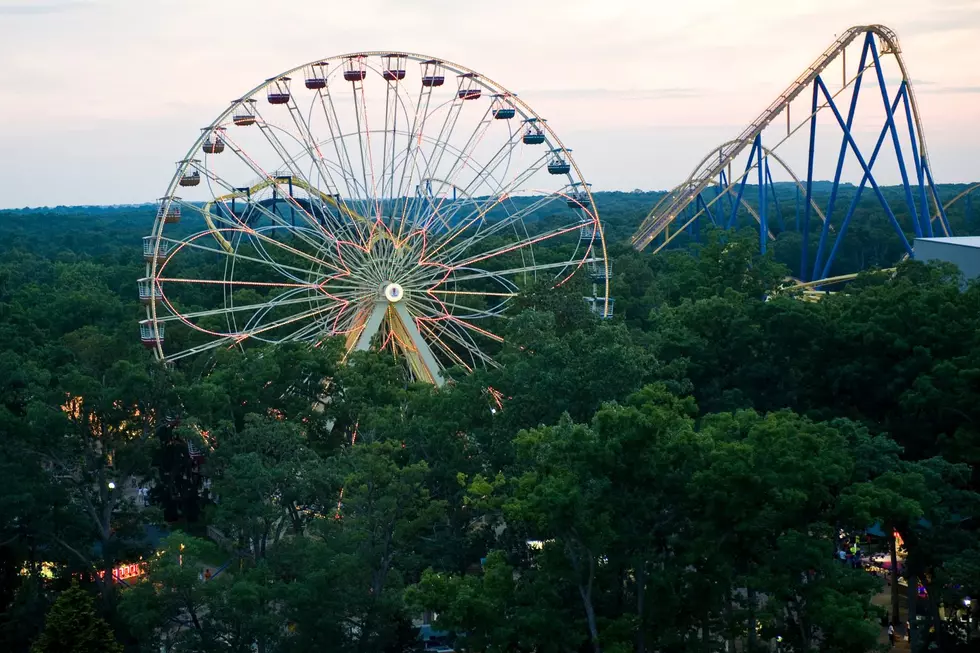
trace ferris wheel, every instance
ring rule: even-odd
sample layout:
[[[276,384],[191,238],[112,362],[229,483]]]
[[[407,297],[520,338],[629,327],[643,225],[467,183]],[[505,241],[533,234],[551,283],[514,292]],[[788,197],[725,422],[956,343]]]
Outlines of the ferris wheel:
[[[318,60],[268,79],[234,101],[196,138],[159,203],[152,233],[143,240],[146,275],[138,283],[147,318],[140,323],[142,341],[162,359],[172,361],[203,352],[260,343],[304,342],[316,347],[330,336],[344,336],[348,352],[375,346],[402,357],[414,379],[442,384],[444,369],[493,365],[492,353],[502,340],[497,331],[509,303],[531,281],[562,285],[577,272],[588,275],[592,293],[585,299],[600,318],[613,315],[605,247],[592,195],[569,152],[544,120],[515,95],[489,79],[462,66],[416,54],[369,52]]]

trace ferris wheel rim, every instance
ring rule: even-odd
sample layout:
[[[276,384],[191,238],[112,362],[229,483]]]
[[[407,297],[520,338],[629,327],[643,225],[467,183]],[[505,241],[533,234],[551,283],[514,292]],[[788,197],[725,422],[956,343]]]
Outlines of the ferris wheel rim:
[[[593,195],[569,149],[562,142],[548,123],[525,102],[494,80],[458,63],[421,54],[382,50],[347,53],[313,60],[291,68],[260,83],[225,108],[209,126],[203,129],[187,154],[178,164],[178,169],[172,178],[166,194],[161,201],[161,209],[168,210],[171,203],[182,201],[176,195],[180,180],[188,168],[200,164],[196,158],[209,135],[229,125],[229,117],[245,102],[251,102],[278,81],[322,62],[343,62],[370,57],[404,56],[406,60],[418,63],[437,62],[449,72],[468,77],[482,88],[504,97],[518,109],[523,123],[534,123],[546,133],[547,151],[562,156],[574,173],[567,175],[569,179],[578,179],[569,185],[585,195],[588,205],[582,207],[593,227],[593,236],[581,258],[577,256],[565,263],[577,270],[586,262],[602,262],[606,267],[604,296],[608,302],[609,289],[608,260],[602,223],[598,218]],[[165,217],[158,215],[154,222],[152,234],[155,252],[159,252],[159,244],[164,238]],[[158,257],[156,253],[147,264],[148,277],[156,283],[166,263],[158,269]],[[157,315],[157,300],[152,296],[148,308],[149,321],[154,325],[168,318]],[[163,352],[162,338],[158,338],[155,348],[157,356],[166,360],[173,359]],[[569,195],[559,190],[555,195],[571,199]],[[234,265],[235,256],[230,256],[225,265]],[[170,311],[179,314],[165,299],[164,302]],[[245,237],[241,230],[235,233],[239,240]],[[168,262],[178,249],[170,252],[166,258]],[[557,284],[565,283],[570,275]],[[601,256],[594,250],[598,246]],[[360,134],[359,130],[348,135]]]

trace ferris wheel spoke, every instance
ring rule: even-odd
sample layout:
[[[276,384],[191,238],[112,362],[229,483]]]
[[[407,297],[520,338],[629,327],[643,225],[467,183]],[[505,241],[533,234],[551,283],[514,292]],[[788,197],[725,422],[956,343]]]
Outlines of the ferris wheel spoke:
[[[259,310],[267,306],[268,303],[254,304],[188,312],[184,312],[158,317],[157,321],[162,323],[176,321],[183,319],[192,319],[222,315],[231,312],[243,312],[253,310]],[[308,303],[314,301],[327,301],[330,299],[325,296],[314,296],[295,298],[279,302],[278,306],[301,304]]]
[[[502,270],[475,272],[471,274],[450,277],[448,281],[457,282],[470,281],[491,278],[497,278],[502,279],[508,276],[524,274],[551,269],[566,268],[572,265],[579,266],[591,263],[602,262],[602,259],[592,257],[584,259],[571,264],[566,261],[556,263],[544,264],[540,264]]]
[[[407,144],[398,188],[397,199],[403,203],[400,215],[398,237],[402,236],[404,226],[407,220],[410,190],[415,173],[419,169],[418,160],[419,155],[425,157],[422,148],[423,134],[431,103],[432,87],[423,84],[416,102],[416,108],[411,129],[408,135]],[[398,210],[392,212],[399,214]]]
[[[547,163],[549,156],[546,154],[531,162],[526,168],[519,172],[506,184],[497,181],[498,187],[489,189],[487,200],[481,205],[478,201],[475,213],[479,216],[485,215],[494,206],[508,199],[515,190],[521,187],[532,177],[539,172]],[[485,182],[493,177],[482,177],[481,181]]]
[[[510,161],[513,153],[520,142],[520,139],[515,139],[513,133],[510,137],[475,175],[466,187],[462,189],[462,193],[467,196],[472,196],[479,190],[479,184],[486,182],[489,179],[494,179],[494,174],[497,168],[506,161]],[[504,187],[498,182],[495,194],[500,194],[500,190]]]
[[[451,360],[465,369],[469,372],[472,372],[475,366],[475,361],[468,347],[464,348],[470,355],[472,365],[466,363],[452,347],[446,344],[435,330],[423,322],[418,322],[419,330],[428,341],[438,346],[441,351]]]
[[[460,327],[460,323],[450,320],[432,320],[426,321],[427,325],[440,333],[445,338],[454,342],[466,351],[475,366],[478,359],[485,364],[495,366],[496,364],[492,359],[482,351],[470,334],[466,329]]]
[[[526,206],[487,226],[484,218],[496,205],[501,205],[507,200],[507,196],[498,196],[493,203],[482,205],[480,211],[464,222],[455,230],[450,232],[437,246],[427,253],[427,260],[448,260],[458,253],[467,251],[480,242],[523,221],[525,217],[541,209],[557,199],[553,196],[546,195]],[[477,230],[469,236],[450,247],[448,246],[475,224]],[[444,252],[438,259],[434,256],[440,252]]]
[[[317,141],[313,134],[309,123],[296,102],[295,98],[291,95],[287,107],[295,127],[301,137],[303,146],[317,170],[319,177],[326,185],[331,195],[339,196],[339,190],[334,181],[331,173]]]
[[[173,362],[226,346],[229,348],[235,346],[236,342],[234,338],[227,336],[223,336],[204,344],[196,345],[182,351],[164,356],[166,361]]]
[[[339,120],[330,89],[329,85],[323,89],[317,91],[320,102],[336,154],[347,191],[346,196],[341,198],[346,204],[348,196],[354,202],[359,202],[357,196],[360,191],[366,193],[366,189],[358,190],[356,178],[353,173],[353,166]],[[366,205],[362,205],[358,212],[363,216],[366,212]]]
[[[363,80],[358,80],[351,83],[360,157],[363,183],[366,195],[366,201],[373,204],[370,216],[373,220],[382,221],[382,209],[378,199],[377,184],[373,162],[373,154],[371,149],[370,130]]]
[[[276,175],[271,175],[255,162],[253,158],[236,142],[227,136],[226,141],[237,157],[257,175],[264,180],[276,190],[287,203],[303,217],[312,229],[326,231],[319,221],[302,206],[293,196],[290,188],[284,188]],[[292,178],[298,179],[309,189],[314,188],[292,156],[288,152],[270,125],[256,109],[257,125],[260,132],[288,169]],[[322,213],[328,213],[322,202],[322,198],[316,197],[320,204]],[[307,193],[311,196],[310,204],[312,208],[312,196],[317,193]]]
[[[211,231],[206,231],[195,234],[185,241],[170,241],[172,242],[179,243],[184,247],[216,254],[228,257],[236,257],[243,260],[260,264],[273,266],[278,269],[283,269],[302,274],[309,275],[310,270],[292,266],[281,263],[274,263],[262,258],[258,258],[239,253],[235,253],[229,252],[223,249],[217,249],[193,242],[190,238],[196,238],[207,235],[210,235]]]
[[[398,111],[401,105],[400,82],[396,79],[386,80],[385,103],[384,139],[382,149],[381,184],[380,198],[388,197],[391,204],[388,210],[391,216],[390,220],[394,221],[397,214],[394,206],[396,199],[394,195],[396,150],[398,138]]]
[[[453,132],[461,112],[464,101],[457,99],[452,102],[447,112],[445,120],[439,134],[436,138],[432,153],[427,159],[424,174],[420,179],[432,179],[436,177],[444,155],[449,145],[448,141],[449,137]]]
[[[332,227],[331,231],[338,233],[345,232],[348,236],[353,236],[362,241],[360,232],[357,228],[356,221],[345,221],[343,217],[344,213],[351,213],[343,198],[331,172],[331,165],[324,155],[317,140],[314,136],[309,122],[297,105],[295,99],[291,96],[288,107],[295,126],[302,138],[304,147],[317,169],[320,179],[326,183],[327,188],[335,203],[338,215],[336,220],[333,219],[333,213],[327,210],[323,198],[317,193],[325,219],[329,219]],[[346,179],[345,172],[341,163],[337,166],[339,173]]]
[[[227,224],[232,224],[247,231],[251,230],[246,221],[242,220],[234,209],[234,201],[238,199],[244,199],[247,207],[241,215],[248,215],[252,211],[256,211],[266,217],[275,224],[284,228],[294,229],[292,225],[274,211],[270,211],[259,202],[254,202],[251,196],[252,188],[258,188],[263,185],[277,185],[260,167],[257,171],[246,159],[241,159],[263,180],[260,184],[241,190],[212,171],[205,168],[204,172],[210,180],[226,189],[228,194],[216,198],[211,202],[205,203],[204,207],[189,206],[194,210],[202,214],[206,222],[212,224],[214,217]],[[234,222],[210,211],[210,207],[216,203],[220,204],[226,213],[234,218]],[[318,247],[320,243],[306,235],[301,233],[299,237],[311,246]],[[227,249],[231,250],[231,245],[222,239],[218,241]],[[229,198],[233,204],[232,208],[228,206]]]
[[[320,286],[316,284],[288,283],[274,282],[266,282],[234,280],[200,279],[169,277],[156,277],[156,281],[161,282],[172,283],[237,285],[253,287],[264,287],[271,288],[275,287],[288,288],[299,288],[316,289]]]
[[[444,315],[436,318],[417,318],[421,320],[425,319],[431,322],[438,322],[446,320],[466,328],[470,331],[477,333],[497,342],[504,342],[503,338],[489,331],[476,326],[467,321],[448,313]]]
[[[445,310],[445,308],[452,308],[470,312],[466,315],[462,315],[455,313],[452,314],[462,319],[481,319],[489,317],[500,317],[501,314],[499,310],[508,302],[505,299],[494,306],[486,309],[479,309],[471,306],[467,306],[446,300],[429,297],[431,301],[421,300],[417,300],[418,306],[436,310]]]
[[[545,165],[548,157],[541,157],[505,185],[497,182],[498,188],[490,191],[484,201],[476,199],[472,202],[473,210],[460,218],[456,217],[464,205],[455,208],[449,219],[460,225],[455,232],[451,232],[453,238],[476,223],[478,231],[485,225],[484,219],[491,210],[498,206],[505,206],[505,202],[510,201],[512,192],[521,186]],[[519,210],[502,221],[508,223],[497,227],[498,229],[509,225],[517,220],[521,220],[531,212],[527,210]],[[536,210],[557,199],[555,195],[544,195],[536,204]],[[493,178],[485,177],[483,181]]]
[[[233,339],[237,342],[241,342],[249,338],[253,338],[259,335],[281,327],[287,326],[296,322],[307,319],[321,313],[325,309],[319,308],[315,308],[295,315],[283,317],[264,325],[256,327],[250,330],[236,334]]]
[[[458,269],[462,267],[468,267],[475,263],[507,253],[520,250],[540,242],[543,242],[570,232],[581,230],[581,224],[576,224],[571,226],[559,228],[509,246],[501,247],[483,254],[469,258],[456,264],[452,269]]]

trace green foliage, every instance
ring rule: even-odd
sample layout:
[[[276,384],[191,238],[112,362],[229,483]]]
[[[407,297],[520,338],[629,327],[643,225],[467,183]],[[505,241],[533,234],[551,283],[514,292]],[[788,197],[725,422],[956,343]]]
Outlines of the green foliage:
[[[32,653],[122,653],[123,648],[116,640],[107,622],[97,615],[93,598],[74,582],[71,587],[61,593],[48,612],[43,631],[31,649]]]
[[[659,194],[599,193],[612,265],[617,318],[600,322],[587,308],[582,274],[558,289],[526,285],[490,352],[499,366],[453,376],[443,388],[408,384],[397,361],[367,351],[344,355],[342,339],[327,339],[315,350],[298,345],[221,350],[163,369],[138,346],[134,324],[140,311],[134,280],[143,274],[138,242],[153,208],[59,209],[6,213],[0,229],[0,470],[0,650],[71,650],[58,633],[85,616],[101,650],[119,650],[108,624],[135,650],[400,652],[419,650],[417,618],[427,610],[455,650],[527,653],[769,650],[854,652],[873,650],[879,633],[871,597],[882,588],[876,578],[841,565],[834,555],[839,529],[858,534],[873,523],[905,539],[907,574],[928,588],[928,598],[909,603],[927,618],[913,642],[955,651],[957,628],[939,619],[939,609],[980,594],[980,548],[976,545],[980,470],[980,284],[965,287],[950,268],[903,262],[893,276],[869,268],[894,264],[902,253],[881,213],[864,200],[831,272],[870,271],[816,304],[778,292],[787,276],[798,273],[800,237],[786,202],[768,256],[760,256],[755,233],[703,230],[698,245],[685,235],[657,257],[635,252],[623,243]],[[130,587],[104,581],[106,569],[142,559],[146,575]],[[100,591],[101,622],[86,592],[67,585],[72,574],[86,574]],[[219,288],[190,290],[180,299],[190,308],[213,306]],[[163,514],[175,530],[151,551],[144,534]],[[153,487],[149,508],[131,500],[131,480]],[[977,226],[956,209],[949,215],[959,233]],[[220,576],[204,581],[202,572],[226,561]],[[246,289],[235,301],[255,302],[261,294]],[[188,441],[204,454],[201,461],[188,456]],[[541,247],[541,261],[562,255]]]

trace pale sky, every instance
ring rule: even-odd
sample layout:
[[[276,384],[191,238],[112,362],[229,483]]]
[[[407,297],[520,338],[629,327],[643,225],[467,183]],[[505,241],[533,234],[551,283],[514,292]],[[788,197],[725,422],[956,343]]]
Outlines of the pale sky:
[[[635,0],[359,0],[351,2],[299,0],[0,0],[0,207],[144,202],[162,195],[179,160],[204,127],[236,97],[268,77],[308,61],[360,50],[399,50],[424,53],[472,68],[502,84],[548,119],[596,190],[666,189],[684,180],[702,157],[724,141],[735,137],[848,26],[879,22],[897,31],[918,98],[936,181],[980,181],[980,0],[702,0],[698,2]],[[790,163],[799,174],[805,173],[805,156]],[[881,127],[858,124],[876,135]]]

